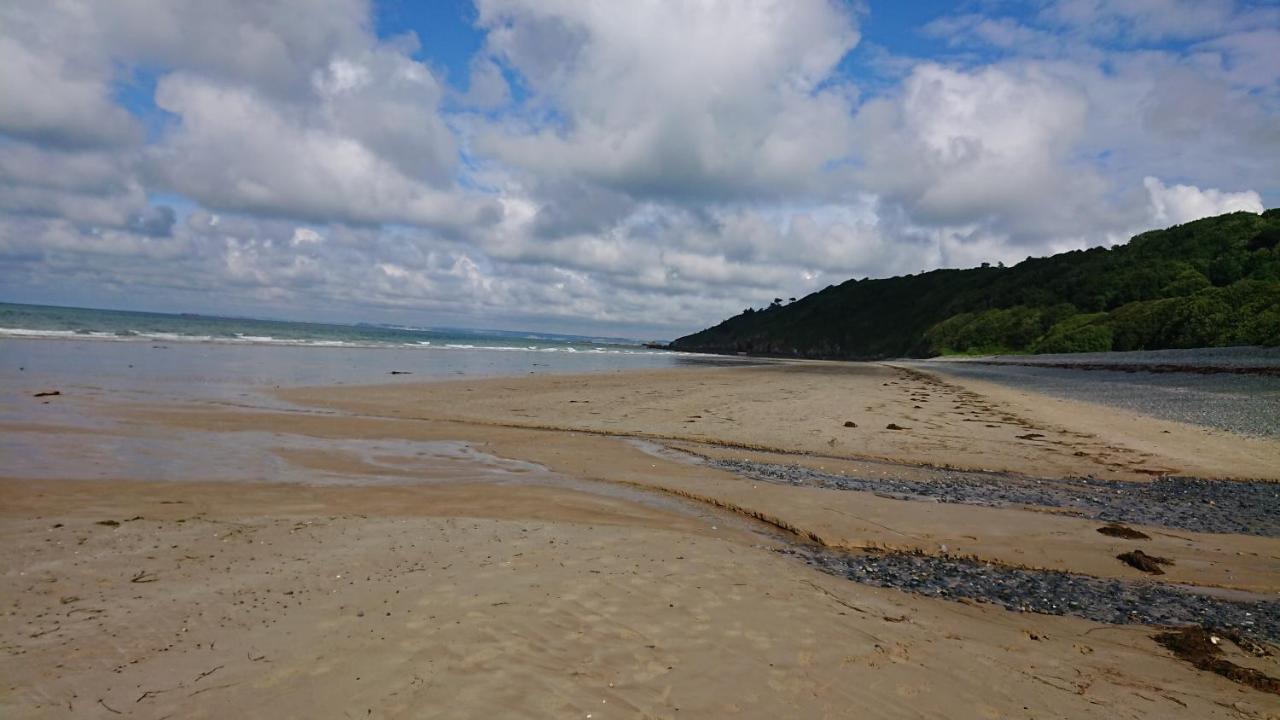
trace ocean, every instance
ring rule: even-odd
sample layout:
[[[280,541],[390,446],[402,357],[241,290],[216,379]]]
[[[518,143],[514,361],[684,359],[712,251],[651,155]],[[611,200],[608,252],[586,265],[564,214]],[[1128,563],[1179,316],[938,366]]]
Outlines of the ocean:
[[[0,338],[87,339],[120,341],[221,343],[326,347],[380,347],[549,352],[584,352],[614,354],[657,354],[637,340],[542,333],[364,324],[351,325],[239,318],[189,314],[172,314],[0,303]]]
[[[46,383],[84,382],[86,378],[115,387],[146,384],[185,389],[183,393],[224,394],[228,387],[384,382],[462,376],[507,376],[534,373],[573,373],[633,369],[654,369],[733,360],[650,349],[633,340],[525,332],[421,328],[371,324],[348,325],[178,314],[149,313],[0,303],[0,377],[28,386],[39,377]]]
[[[129,408],[200,408],[307,411],[274,398],[273,388],[294,386],[371,385],[454,379],[672,368],[687,365],[752,363],[747,359],[684,354],[646,348],[631,340],[548,334],[328,324],[7,304],[0,304],[0,455],[10,476],[49,478],[240,479],[319,483],[332,479],[293,466],[274,452],[279,446],[307,449],[339,447],[373,461],[382,454],[403,452],[419,459],[421,475],[466,480],[484,476],[497,481],[513,476],[508,463],[455,443],[320,442],[268,433],[237,433],[234,442],[217,433],[149,430],[140,434],[122,413]],[[36,397],[56,390],[56,397]],[[354,482],[348,476],[333,481]]]

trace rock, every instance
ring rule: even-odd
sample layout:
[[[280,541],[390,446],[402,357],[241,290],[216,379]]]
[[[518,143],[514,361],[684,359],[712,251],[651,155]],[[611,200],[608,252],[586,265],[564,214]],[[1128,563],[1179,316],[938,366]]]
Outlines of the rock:
[[[905,430],[910,429],[905,427],[897,425],[896,423],[889,423],[885,429],[898,431],[899,430]]]
[[[858,427],[856,423],[852,421],[846,421],[843,423],[843,427],[850,428],[854,428]]]

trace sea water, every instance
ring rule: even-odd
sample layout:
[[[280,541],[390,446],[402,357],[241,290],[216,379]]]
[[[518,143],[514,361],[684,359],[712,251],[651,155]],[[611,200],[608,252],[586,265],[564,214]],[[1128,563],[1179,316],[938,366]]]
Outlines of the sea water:
[[[87,339],[170,343],[181,342],[329,347],[433,348],[451,350],[486,349],[498,351],[652,355],[662,351],[644,348],[639,341],[629,339],[528,332],[365,324],[350,325],[187,314],[171,314],[0,303],[0,338]]]
[[[6,304],[0,303],[0,378],[8,390],[60,384],[107,386],[119,391],[194,394],[204,398],[238,396],[247,388],[336,384],[366,384],[446,378],[669,368],[687,364],[735,362],[726,358],[712,358],[648,348],[633,340],[539,333],[330,324]]]
[[[297,407],[273,397],[274,387],[438,381],[471,377],[564,373],[600,373],[697,365],[741,365],[761,361],[667,352],[622,339],[522,333],[321,324],[0,304],[0,479],[43,480],[270,483],[361,486],[393,484],[519,484],[545,486],[605,496],[691,517],[717,528],[755,528],[741,519],[695,502],[635,488],[576,479],[527,462],[494,456],[459,440],[321,438],[292,433],[286,420],[273,431],[216,432],[135,420],[130,413],[157,410],[314,413],[328,411]],[[351,459],[331,470],[290,459],[315,453]],[[35,394],[57,390],[61,395],[35,398]]]
[[[482,476],[494,481],[548,481],[544,473],[516,472],[509,463],[449,442],[424,443],[314,440],[280,433],[215,433],[137,425],[121,417],[121,409],[193,408],[316,412],[275,399],[272,389],[293,386],[361,385],[552,373],[595,373],[667,368],[693,364],[744,364],[746,359],[690,355],[646,348],[630,340],[559,335],[341,325],[0,304],[0,476],[33,478],[219,480],[325,483],[375,481],[377,473],[338,479],[288,463],[277,451],[282,448],[342,451],[363,457],[371,466],[382,455],[412,458],[419,483],[434,477],[469,483]],[[404,474],[388,472],[382,481],[405,482]],[[35,397],[56,390],[57,396]]]
[[[1067,399],[1112,406],[1150,416],[1259,437],[1280,438],[1280,376],[1241,371],[1280,368],[1280,348],[1239,347],[1199,349],[1028,356],[1005,356],[972,360],[919,361],[915,366],[929,371],[993,383]],[[1098,369],[1122,364],[1127,370]],[[1055,367],[1068,362],[1074,367]],[[1188,371],[1169,371],[1181,367]]]

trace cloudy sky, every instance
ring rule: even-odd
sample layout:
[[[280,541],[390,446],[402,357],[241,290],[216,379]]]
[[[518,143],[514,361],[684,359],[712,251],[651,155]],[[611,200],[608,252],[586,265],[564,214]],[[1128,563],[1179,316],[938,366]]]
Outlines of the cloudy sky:
[[[1005,261],[1125,240],[1135,232],[1229,211],[1280,205],[1280,5],[1239,0],[979,0],[971,3],[798,1],[410,0],[10,0],[0,4],[0,300],[337,321],[377,321],[674,337],[776,297],[799,296],[845,279]]]

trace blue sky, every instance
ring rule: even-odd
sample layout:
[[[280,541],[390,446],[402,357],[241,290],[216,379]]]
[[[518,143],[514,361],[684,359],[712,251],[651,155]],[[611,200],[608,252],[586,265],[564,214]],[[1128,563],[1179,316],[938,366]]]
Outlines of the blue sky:
[[[127,308],[666,336],[709,325],[747,306],[804,294],[844,279],[972,265],[1121,242],[1136,232],[1218,213],[1280,204],[1280,6],[1227,0],[1060,0],[930,3],[754,0],[620,4],[549,0],[170,2],[165,5],[21,0],[0,12],[0,299]]]

